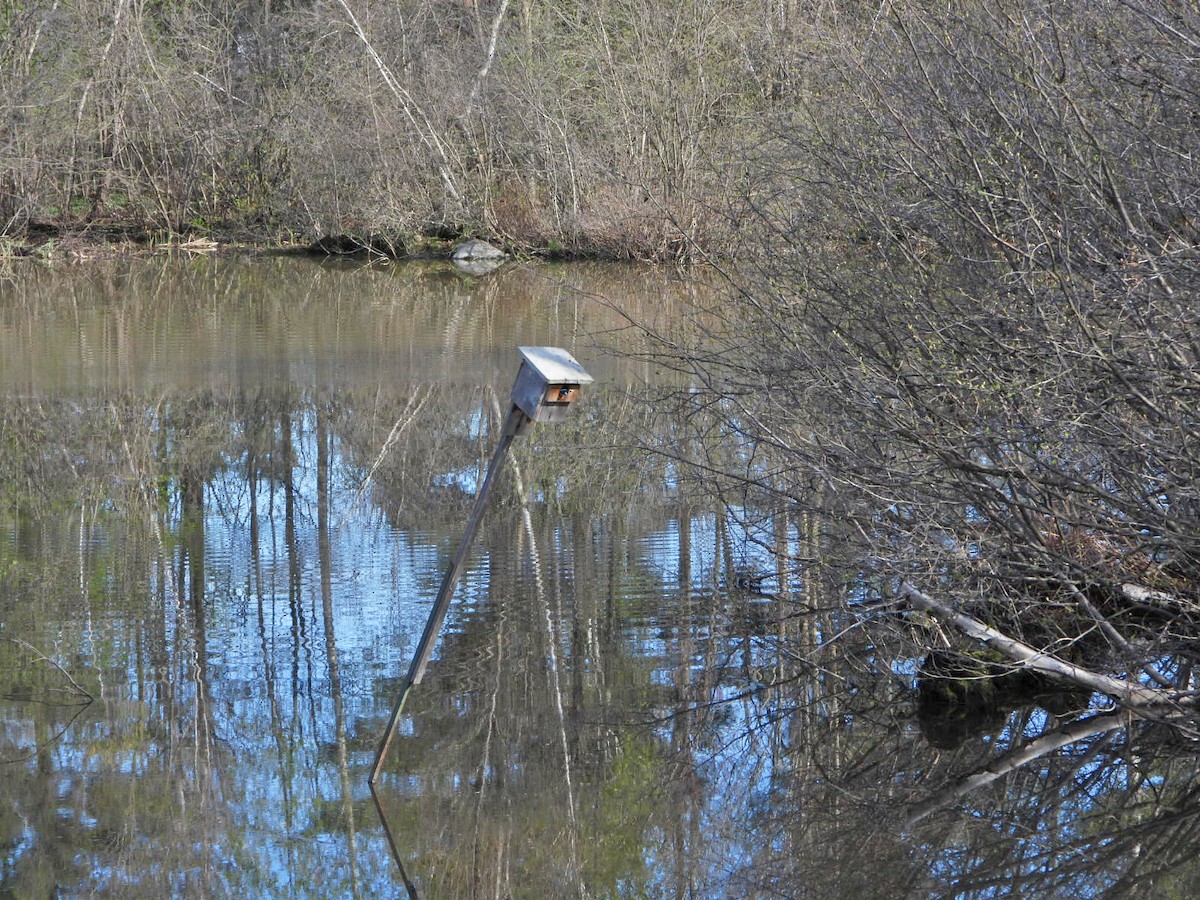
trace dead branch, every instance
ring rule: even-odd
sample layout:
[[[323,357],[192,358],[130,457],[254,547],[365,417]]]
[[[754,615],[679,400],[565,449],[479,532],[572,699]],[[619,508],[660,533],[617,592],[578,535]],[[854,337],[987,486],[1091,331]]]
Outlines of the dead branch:
[[[1128,708],[1142,711],[1178,705],[1185,695],[1094,672],[1063,660],[1043,650],[1039,650],[1002,632],[931,597],[910,584],[904,582],[899,595],[916,608],[952,625],[964,634],[992,648],[1013,662],[1016,667],[1036,672],[1058,682],[1071,684],[1104,694]]]

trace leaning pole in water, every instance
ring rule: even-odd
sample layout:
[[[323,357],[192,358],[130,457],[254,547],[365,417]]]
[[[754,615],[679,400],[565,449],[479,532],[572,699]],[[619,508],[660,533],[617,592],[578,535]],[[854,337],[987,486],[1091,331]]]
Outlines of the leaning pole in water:
[[[373,787],[381,771],[408,695],[412,687],[420,683],[445,619],[456,586],[480,521],[495,477],[502,465],[514,437],[528,433],[535,422],[557,423],[566,419],[572,403],[579,397],[581,386],[594,380],[566,350],[553,347],[518,347],[522,360],[511,394],[511,408],[504,422],[499,441],[490,461],[483,481],[477,491],[463,537],[445,575],[384,734],[368,782]]]

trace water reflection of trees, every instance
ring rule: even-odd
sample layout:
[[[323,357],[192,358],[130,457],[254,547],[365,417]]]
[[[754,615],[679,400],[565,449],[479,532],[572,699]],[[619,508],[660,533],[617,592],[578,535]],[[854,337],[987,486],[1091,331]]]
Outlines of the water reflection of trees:
[[[488,408],[463,413],[461,391],[427,388],[424,420],[395,439],[381,468],[374,463],[401,398],[287,390],[168,395],[152,406],[123,395],[104,403],[14,399],[3,406],[4,434],[23,436],[3,448],[3,522],[13,542],[4,555],[2,613],[6,628],[40,647],[65,643],[102,705],[30,764],[28,789],[9,791],[14,813],[8,834],[30,836],[4,880],[36,894],[49,884],[121,885],[149,895],[265,890],[285,884],[304,892],[318,882],[331,893],[368,893],[371,880],[391,881],[386,858],[359,861],[357,831],[363,818],[362,759],[372,748],[405,650],[406,634],[395,620],[372,622],[383,642],[352,634],[355,655],[347,665],[339,629],[363,629],[363,620],[336,608],[336,591],[348,578],[334,560],[348,530],[378,528],[393,533],[416,528],[432,541],[434,553],[418,562],[429,595],[459,526],[440,475],[473,471],[489,438]],[[25,750],[52,737],[65,718],[20,710],[5,731],[5,749]],[[524,473],[547,503],[582,510],[581,501],[544,473],[537,453],[524,453]],[[495,526],[483,542],[483,558],[506,557],[509,533]],[[67,781],[81,786],[57,806],[37,800],[36,792],[59,791]],[[574,461],[579,468],[613,468],[608,450]],[[358,489],[373,466],[375,488],[365,497]],[[489,572],[474,576],[477,589],[502,576]],[[592,515],[614,503],[611,494],[588,507]],[[56,858],[47,844],[76,850]]]
[[[565,665],[573,688],[570,719],[575,770],[589,800],[571,821],[564,781],[551,764],[531,771],[532,758],[556,759],[551,682],[544,647],[508,644],[507,617],[537,618],[535,598],[498,589],[499,606],[475,612],[447,642],[440,684],[412,707],[390,814],[409,854],[404,864],[455,895],[482,895],[531,883],[530,895],[572,893],[570,883],[540,880],[546,861],[528,847],[565,846],[571,828],[584,851],[585,882],[594,889],[596,869],[619,869],[606,854],[618,852],[604,826],[616,807],[625,809],[638,855],[627,858],[624,886],[653,895],[744,896],[994,896],[1159,895],[1173,885],[1184,892],[1193,875],[1185,863],[1196,850],[1187,804],[1195,778],[1193,752],[1177,731],[1123,714],[1050,713],[1029,705],[1015,710],[990,731],[949,750],[932,750],[919,733],[912,679],[895,668],[918,650],[836,608],[805,610],[822,591],[790,585],[791,613],[776,606],[747,621],[744,598],[719,588],[741,577],[716,554],[695,574],[688,540],[677,543],[679,589],[663,591],[656,609],[617,611],[615,619],[660,643],[660,651],[631,656],[627,640],[596,669],[574,639],[613,620],[613,613],[580,604],[578,577]],[[624,673],[648,666],[641,693],[614,705]],[[586,530],[569,545],[586,546]]]
[[[1072,894],[1159,895],[1193,885],[1195,756],[1183,733],[1152,721],[1019,705],[936,749],[924,738],[913,681],[928,638],[918,621],[863,617],[861,584],[842,577],[864,566],[836,542],[832,518],[787,508],[719,507],[670,489],[673,474],[658,460],[613,451],[625,401],[596,392],[587,415],[520,448],[501,487],[429,678],[411,699],[401,740],[381,786],[381,800],[410,875],[430,896],[607,894],[761,896]],[[367,895],[391,889],[395,875],[366,793],[365,774],[424,606],[395,617],[391,601],[347,607],[357,568],[381,551],[397,574],[384,590],[431,597],[460,530],[473,476],[485,464],[495,420],[492,389],[424,386],[407,394],[289,388],[168,393],[152,404],[123,393],[100,403],[12,399],[2,407],[4,444],[0,619],[10,633],[60,659],[99,700],[71,725],[77,707],[31,704],[62,683],[57,672],[0,640],[6,691],[24,673],[23,693],[5,701],[4,758],[48,745],[9,779],[0,823],[16,847],[2,874],[6,889],[38,895],[57,883],[137,895],[255,893]],[[817,560],[795,578],[793,560]]]
[[[459,389],[462,409],[480,384],[512,384],[516,344],[593,342],[601,334],[608,342],[624,323],[596,300],[600,298],[656,322],[669,317],[671,302],[683,289],[669,273],[624,266],[509,265],[484,279],[465,278],[448,264],[436,263],[371,267],[334,261],[323,264],[286,258],[223,257],[188,261],[160,258],[99,260],[71,279],[51,268],[22,268],[17,279],[0,282],[0,306],[12,319],[0,333],[0,374],[7,393],[29,395],[65,390],[76,395],[81,384],[122,393],[152,394],[163,389],[193,393],[199,384],[226,393],[234,386],[275,383],[281,376],[312,384],[320,366],[331,383],[358,386],[365,394],[383,383],[389,387],[437,384]],[[617,368],[589,345],[588,364],[603,378]],[[640,370],[623,363],[620,383],[636,377]]]

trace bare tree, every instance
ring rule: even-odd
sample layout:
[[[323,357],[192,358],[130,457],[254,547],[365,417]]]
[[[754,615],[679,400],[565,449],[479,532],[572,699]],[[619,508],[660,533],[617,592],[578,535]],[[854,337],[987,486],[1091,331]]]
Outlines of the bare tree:
[[[952,631],[972,620],[1017,643],[1004,645],[971,628],[1013,667],[1031,668],[1034,658],[1108,673],[1110,697],[1139,706],[1142,689],[1166,703],[1192,704],[1195,635],[1200,628],[1199,345],[1197,222],[1200,174],[1193,154],[1200,17],[1176,5],[1143,0],[1079,6],[1017,1],[933,8],[898,3],[830,32],[820,92],[780,119],[775,142],[755,151],[753,188],[735,215],[749,224],[762,261],[733,275],[728,298],[696,318],[704,338],[664,343],[659,361],[688,373],[694,386],[680,401],[691,411],[696,436],[689,448],[673,447],[741,505],[789,503],[823,512],[841,539],[858,548],[848,599],[926,597]]]

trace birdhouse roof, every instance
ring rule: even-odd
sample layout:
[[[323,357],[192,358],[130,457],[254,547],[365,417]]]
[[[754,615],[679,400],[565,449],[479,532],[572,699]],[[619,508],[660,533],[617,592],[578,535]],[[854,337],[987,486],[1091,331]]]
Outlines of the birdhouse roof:
[[[533,368],[547,383],[564,383],[587,384],[595,381],[568,352],[560,348],[552,347],[523,347],[517,348],[527,364]]]

